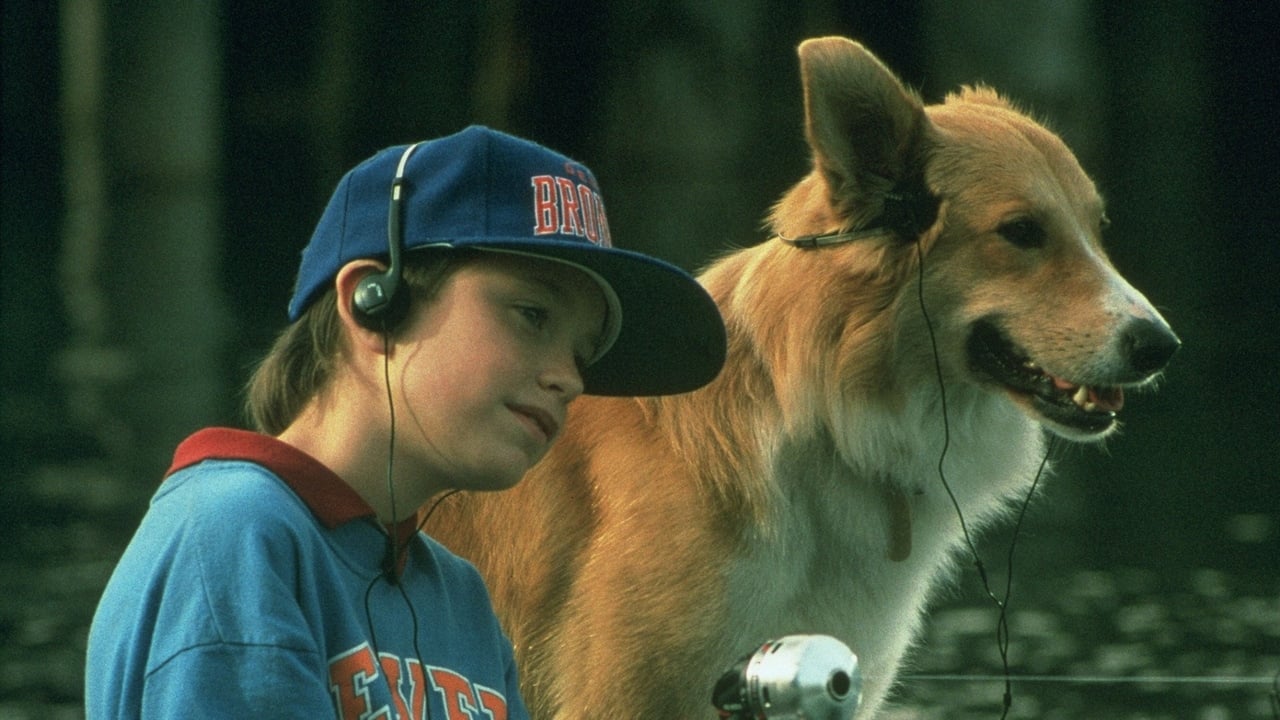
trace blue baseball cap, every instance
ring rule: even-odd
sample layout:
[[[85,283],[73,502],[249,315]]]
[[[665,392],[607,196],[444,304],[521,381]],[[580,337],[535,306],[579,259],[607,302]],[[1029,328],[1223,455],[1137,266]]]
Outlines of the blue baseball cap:
[[[384,149],[348,172],[340,181],[302,255],[297,284],[287,312],[293,322],[330,286],[340,267],[357,258],[389,258],[388,213],[393,181],[399,182],[403,206],[402,237],[405,251],[452,247],[530,256],[568,264],[586,273],[599,284],[608,304],[603,351],[583,373],[585,394],[613,396],[665,395],[690,391],[710,382],[722,368],[726,350],[725,328],[720,313],[705,289],[683,269],[647,255],[613,247],[603,202],[596,179],[586,166],[538,144],[481,126],[473,126],[448,137]]]

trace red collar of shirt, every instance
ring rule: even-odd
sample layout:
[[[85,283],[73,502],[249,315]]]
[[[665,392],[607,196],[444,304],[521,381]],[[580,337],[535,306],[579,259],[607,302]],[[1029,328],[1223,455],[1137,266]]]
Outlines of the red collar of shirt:
[[[177,447],[172,465],[166,473],[166,477],[182,469],[208,459],[249,461],[263,466],[281,478],[327,528],[332,529],[358,518],[375,519],[376,513],[368,503],[334,472],[311,456],[276,438],[258,433],[230,428],[207,428],[194,433]],[[417,517],[411,516],[397,524],[396,535],[401,544],[417,531]]]

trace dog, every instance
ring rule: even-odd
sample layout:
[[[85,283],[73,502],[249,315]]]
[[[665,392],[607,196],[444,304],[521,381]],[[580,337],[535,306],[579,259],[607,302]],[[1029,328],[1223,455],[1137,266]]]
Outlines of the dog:
[[[700,391],[660,398],[582,398],[573,405],[566,435],[520,485],[505,493],[456,496],[431,519],[428,532],[480,568],[517,653],[524,695],[535,718],[714,718],[710,689],[726,667],[770,638],[805,633],[832,635],[856,652],[865,683],[858,718],[871,718],[883,707],[933,594],[968,559],[965,535],[1002,518],[1029,492],[1046,452],[1045,430],[1072,441],[1094,442],[1115,431],[1126,389],[1152,383],[1181,343],[1158,311],[1113,268],[1099,240],[1107,221],[1098,191],[1062,140],[988,87],[965,87],[928,107],[867,49],[848,38],[809,39],[798,46],[812,171],[781,197],[769,216],[772,238],[722,256],[698,277],[722,310],[728,333],[728,359],[719,377]]]

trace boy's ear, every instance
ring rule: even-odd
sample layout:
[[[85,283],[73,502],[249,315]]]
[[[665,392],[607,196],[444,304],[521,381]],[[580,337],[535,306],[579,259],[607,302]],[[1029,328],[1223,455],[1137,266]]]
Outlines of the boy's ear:
[[[340,268],[334,280],[337,295],[336,310],[354,345],[382,354],[384,350],[384,337],[381,331],[369,328],[359,322],[355,314],[353,299],[360,281],[369,275],[386,271],[386,265],[371,259],[358,259],[349,262]]]

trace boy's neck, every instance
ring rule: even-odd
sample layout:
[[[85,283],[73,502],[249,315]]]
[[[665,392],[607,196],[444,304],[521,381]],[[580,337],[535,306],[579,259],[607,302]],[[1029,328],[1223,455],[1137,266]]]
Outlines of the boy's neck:
[[[395,518],[392,517],[392,499],[387,477],[388,447],[386,434],[375,424],[370,424],[341,411],[343,404],[335,403],[321,407],[313,400],[277,438],[318,460],[346,482],[377,513],[379,524],[388,525],[414,516],[430,497],[407,483],[396,481],[394,502]],[[374,427],[374,431],[354,432],[349,428]]]

